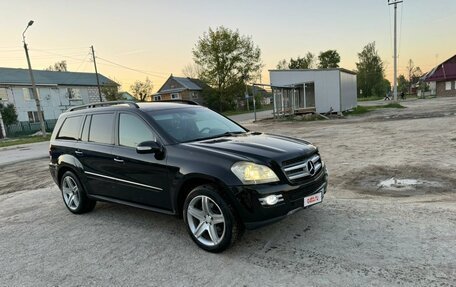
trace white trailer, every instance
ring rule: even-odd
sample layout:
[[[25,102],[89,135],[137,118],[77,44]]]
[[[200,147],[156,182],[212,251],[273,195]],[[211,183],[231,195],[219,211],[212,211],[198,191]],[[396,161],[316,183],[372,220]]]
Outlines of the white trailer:
[[[357,86],[356,73],[342,68],[333,68],[329,69],[307,69],[285,70],[269,70],[271,85],[273,89],[274,103],[274,114],[294,114],[307,111],[316,111],[317,113],[340,112],[352,109],[357,106]]]

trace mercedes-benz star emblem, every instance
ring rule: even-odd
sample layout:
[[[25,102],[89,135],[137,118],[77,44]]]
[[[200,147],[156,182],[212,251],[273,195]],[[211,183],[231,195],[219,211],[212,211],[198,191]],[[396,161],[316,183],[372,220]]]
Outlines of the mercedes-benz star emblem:
[[[315,166],[313,162],[314,161],[309,160],[307,163],[307,168],[310,175],[314,175],[315,173]]]

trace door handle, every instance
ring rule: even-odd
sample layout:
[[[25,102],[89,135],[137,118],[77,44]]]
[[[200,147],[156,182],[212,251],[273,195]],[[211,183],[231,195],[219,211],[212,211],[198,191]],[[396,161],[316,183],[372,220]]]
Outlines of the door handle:
[[[120,163],[124,163],[124,160],[118,158],[114,158],[114,161]]]
[[[75,154],[81,156],[83,155],[83,152],[79,151],[75,151]]]

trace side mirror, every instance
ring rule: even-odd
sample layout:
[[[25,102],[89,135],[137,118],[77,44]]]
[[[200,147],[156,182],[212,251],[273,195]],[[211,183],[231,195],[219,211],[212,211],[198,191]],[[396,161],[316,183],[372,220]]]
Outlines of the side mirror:
[[[137,153],[141,154],[154,153],[157,155],[155,156],[162,154],[164,150],[163,146],[159,143],[155,141],[144,141],[146,142],[141,142],[136,148]]]

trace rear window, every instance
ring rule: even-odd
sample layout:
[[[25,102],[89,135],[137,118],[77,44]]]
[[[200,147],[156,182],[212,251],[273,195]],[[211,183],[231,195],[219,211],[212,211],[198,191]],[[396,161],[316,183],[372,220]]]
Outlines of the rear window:
[[[89,141],[99,143],[109,144],[113,144],[113,137],[114,117],[114,113],[108,113],[104,114],[96,114],[92,115],[92,117],[89,134]]]
[[[78,140],[79,138],[79,133],[82,120],[82,116],[77,116],[75,117],[70,117],[66,118],[61,128],[57,137],[57,139]]]

